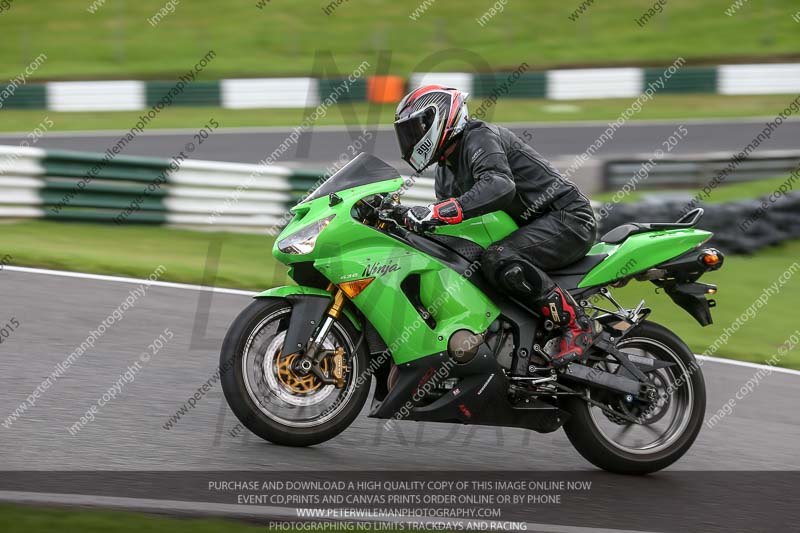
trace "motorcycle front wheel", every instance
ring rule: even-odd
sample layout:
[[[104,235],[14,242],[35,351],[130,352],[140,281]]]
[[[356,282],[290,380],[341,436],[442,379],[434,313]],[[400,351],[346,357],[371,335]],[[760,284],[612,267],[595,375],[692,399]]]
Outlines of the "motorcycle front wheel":
[[[643,322],[616,345],[619,350],[645,359],[650,358],[672,363],[672,366],[646,373],[657,392],[657,402],[647,407],[637,407],[635,403],[627,402],[619,396],[610,395],[599,390],[589,390],[589,397],[604,406],[600,407],[577,397],[569,398],[565,405],[571,416],[564,427],[567,437],[580,454],[594,465],[608,471],[625,474],[646,474],[660,470],[674,463],[688,451],[699,433],[703,422],[706,404],[706,391],[702,373],[693,353],[679,337],[664,327],[651,322]],[[624,371],[610,356],[609,359],[593,363],[603,370],[614,373]],[[622,412],[626,417],[615,416]]]
[[[323,343],[323,349],[332,352],[343,349],[343,358],[339,361],[328,355],[320,364],[329,375],[334,364],[342,364],[343,383],[341,387],[324,383],[312,374],[300,375],[294,371],[293,360],[296,356],[284,354],[283,344],[292,314],[292,305],[284,299],[258,299],[240,313],[227,332],[220,354],[221,383],[227,403],[242,424],[261,438],[280,445],[297,446],[309,446],[329,440],[345,430],[360,412],[366,402],[371,380],[367,370],[367,353],[363,346],[356,350],[357,333],[353,325],[345,318],[336,321]]]

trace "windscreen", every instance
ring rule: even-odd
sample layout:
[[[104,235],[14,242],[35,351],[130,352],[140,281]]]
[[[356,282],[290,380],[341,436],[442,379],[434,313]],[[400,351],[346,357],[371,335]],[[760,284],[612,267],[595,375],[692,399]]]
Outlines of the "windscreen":
[[[367,153],[361,153],[330,177],[305,199],[302,203],[308,202],[327,195],[357,186],[389,180],[400,177],[398,171],[380,159]]]

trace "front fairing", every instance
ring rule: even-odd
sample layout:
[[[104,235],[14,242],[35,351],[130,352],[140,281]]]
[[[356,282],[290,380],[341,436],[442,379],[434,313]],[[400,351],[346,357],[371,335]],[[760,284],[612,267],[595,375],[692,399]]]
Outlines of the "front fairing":
[[[399,364],[446,350],[448,339],[456,330],[465,329],[478,333],[486,330],[499,313],[499,309],[474,285],[446,265],[374,227],[360,223],[350,215],[354,205],[361,199],[372,195],[396,192],[403,184],[402,177],[392,180],[359,186],[336,193],[342,202],[331,202],[328,197],[321,197],[294,207],[295,217],[278,238],[273,253],[278,260],[289,265],[310,261],[315,269],[334,285],[366,278],[373,278],[368,286],[351,301],[365,316],[390,348],[395,363]],[[308,225],[332,215],[336,216],[319,234],[314,249],[308,254],[287,254],[280,251],[277,243]],[[419,279],[419,298],[436,322],[433,328],[422,321],[418,310],[401,288],[402,281],[414,275]]]
[[[295,216],[276,240],[273,253],[278,260],[290,266],[307,263],[331,283],[338,284],[368,278],[372,279],[361,293],[350,300],[363,314],[390,348],[395,363],[399,364],[447,350],[447,341],[456,330],[465,329],[475,332],[485,331],[500,311],[478,288],[447,265],[421,252],[382,230],[354,219],[352,215],[354,206],[360,200],[374,195],[395,193],[403,186],[403,178],[397,178],[365,184],[337,191],[333,202],[328,194],[306,201],[291,209]],[[331,215],[335,215],[327,226],[318,234],[313,250],[303,254],[286,254],[277,247],[283,239]],[[412,277],[418,280],[419,301],[428,309],[436,324],[429,325],[421,320],[419,311],[402,289],[403,281]]]
[[[323,196],[298,204],[291,209],[294,217],[276,239],[272,252],[277,260],[288,265],[298,262],[314,261],[321,257],[329,257],[336,248],[344,250],[349,246],[364,239],[369,239],[376,233],[372,228],[354,222],[351,215],[352,208],[359,200],[377,194],[393,193],[403,186],[403,179],[399,177],[394,179],[358,186],[335,193],[341,202],[335,203],[331,201],[329,196]],[[306,254],[290,254],[282,252],[277,246],[287,237],[331,215],[335,215],[328,225],[320,232],[313,250]]]

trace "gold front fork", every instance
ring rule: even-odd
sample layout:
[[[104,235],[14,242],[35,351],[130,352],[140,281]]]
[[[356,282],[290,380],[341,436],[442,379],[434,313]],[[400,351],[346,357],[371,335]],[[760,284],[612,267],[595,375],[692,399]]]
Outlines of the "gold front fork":
[[[321,348],[324,339],[331,327],[334,321],[340,318],[345,301],[345,295],[343,291],[331,283],[326,289],[334,295],[333,301],[327,314],[328,316],[323,323],[318,337],[315,342],[315,349]],[[345,384],[344,379],[344,374],[347,369],[344,360],[344,349],[341,347],[337,347],[332,358],[332,366],[331,375],[334,380],[336,388],[343,388]]]
[[[334,294],[334,298],[330,308],[327,314],[335,319],[339,319],[345,302],[345,294],[341,289],[337,289]]]

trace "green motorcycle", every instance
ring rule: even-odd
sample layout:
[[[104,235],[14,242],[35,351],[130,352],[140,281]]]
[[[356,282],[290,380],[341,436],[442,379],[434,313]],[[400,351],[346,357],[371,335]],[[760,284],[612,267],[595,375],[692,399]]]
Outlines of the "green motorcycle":
[[[235,319],[224,340],[220,360],[223,390],[228,404],[243,425],[262,438],[281,445],[306,446],[328,441],[349,426],[361,411],[375,381],[370,417],[386,420],[386,425],[402,420],[517,427],[547,433],[562,427],[575,448],[594,465],[613,472],[642,474],[660,470],[680,458],[694,442],[703,421],[706,395],[702,373],[687,345],[668,329],[651,321],[644,300],[633,309],[621,306],[608,290],[633,280],[653,282],[703,325],[710,324],[715,286],[696,282],[706,272],[722,267],[722,253],[702,246],[712,234],[693,228],[703,212],[697,208],[674,223],[629,223],[606,233],[584,259],[550,274],[599,324],[602,330],[584,359],[556,372],[548,363],[557,346],[558,328],[526,302],[501,293],[482,278],[478,259],[485,247],[517,229],[508,215],[497,212],[423,234],[412,233],[394,222],[399,193],[406,185],[397,171],[372,155],[360,154],[291,210],[295,216],[277,239],[272,254],[288,267],[296,286],[277,287],[256,295],[254,302]]]

